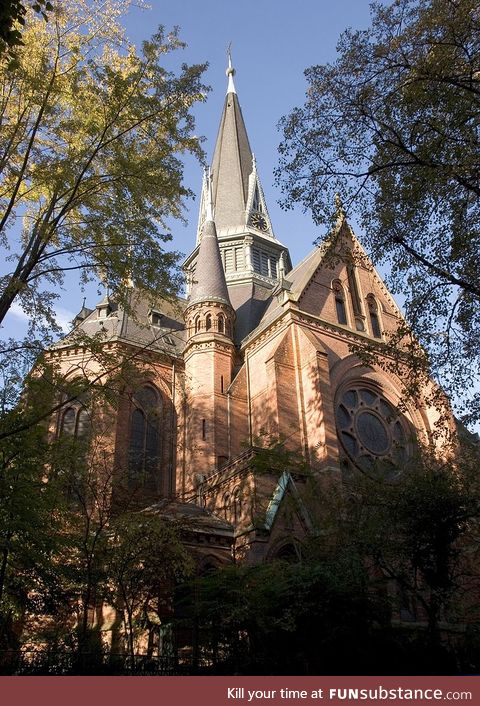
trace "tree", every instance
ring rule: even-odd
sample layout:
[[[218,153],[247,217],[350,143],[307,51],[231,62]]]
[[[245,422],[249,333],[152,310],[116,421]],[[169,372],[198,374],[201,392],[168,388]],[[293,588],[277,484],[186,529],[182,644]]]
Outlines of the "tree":
[[[343,528],[343,542],[352,547],[389,583],[393,609],[398,614],[409,614],[406,619],[426,624],[424,644],[432,664],[428,667],[442,668],[439,660],[447,654],[447,643],[440,627],[442,623],[453,625],[468,623],[472,597],[478,590],[478,573],[475,567],[478,541],[477,528],[480,511],[480,498],[477,477],[478,457],[466,454],[455,463],[442,461],[426,454],[395,483],[375,482],[357,475],[349,487],[350,498]]]
[[[18,648],[27,612],[48,614],[56,600],[58,581],[54,559],[61,545],[61,519],[59,499],[59,486],[55,482],[47,483],[45,473],[51,450],[44,425],[38,425],[25,431],[11,436],[0,445],[0,650]],[[51,402],[41,381],[35,379],[28,381],[24,394],[31,405],[49,407]],[[10,414],[22,417],[25,410],[18,408]],[[15,424],[22,422],[11,420]],[[52,392],[48,385],[47,392]]]
[[[83,1],[58,4],[47,23],[31,14],[17,53],[18,63],[13,70],[6,58],[0,59],[1,86],[0,117],[0,246],[3,258],[11,270],[0,278],[0,324],[15,301],[29,317],[28,336],[22,341],[11,339],[0,342],[0,375],[4,384],[3,395],[12,407],[18,399],[22,377],[61,332],[54,314],[65,275],[77,274],[82,286],[91,280],[108,282],[109,292],[118,305],[130,309],[131,285],[148,298],[172,295],[182,280],[177,267],[178,253],[164,249],[170,237],[164,231],[168,217],[182,217],[184,200],[190,193],[182,184],[182,154],[188,152],[201,157],[200,140],[193,136],[192,104],[203,99],[208,89],[200,83],[204,66],[183,66],[177,75],[162,67],[163,56],[183,47],[175,31],[167,36],[161,28],[150,41],[144,43],[141,54],[127,42],[119,22],[130,0],[114,0],[98,5]],[[80,343],[99,355],[101,341],[84,339]]]
[[[275,560],[264,564],[223,567],[199,579],[184,598],[180,627],[190,626],[197,634],[199,665],[216,673],[259,674],[280,674],[359,673],[372,668],[367,659],[363,661],[372,629],[373,617],[381,621],[381,602],[368,594],[365,570],[360,566],[352,567],[342,553],[317,561],[309,560],[296,564]]]
[[[24,44],[18,51],[18,65],[12,72],[5,59],[1,65],[2,94],[0,108],[1,131],[0,146],[0,234],[5,254],[8,249],[12,270],[2,278],[0,289],[0,324],[14,301],[19,303],[30,317],[34,332],[49,328],[55,320],[53,306],[67,271],[78,271],[82,282],[103,277],[117,301],[127,306],[129,286],[132,282],[146,293],[172,294],[180,281],[178,271],[173,270],[178,255],[162,248],[170,236],[159,232],[168,217],[182,217],[183,199],[190,194],[182,184],[183,166],[178,156],[186,152],[201,156],[199,139],[193,136],[192,104],[203,99],[207,90],[200,80],[204,65],[183,66],[178,75],[164,69],[160,62],[164,55],[183,47],[175,31],[166,36],[162,28],[142,46],[141,55],[126,41],[119,19],[128,7],[128,0],[95,5],[84,1],[58,4],[47,22],[31,17],[23,35]],[[21,222],[21,234],[17,237],[11,227]]]
[[[174,521],[166,521],[146,510],[140,513],[122,513],[111,525],[112,540],[108,565],[114,592],[113,603],[124,619],[127,650],[134,668],[135,664],[135,639],[146,630],[147,624],[160,626],[168,611],[175,583],[185,578],[192,573],[193,561],[181,539],[185,527]]]
[[[25,25],[25,16],[29,7],[37,13],[41,14],[45,21],[48,19],[46,12],[53,10],[52,4],[46,0],[31,0],[27,5],[19,0],[4,0],[0,13],[0,54],[6,52],[11,58],[10,67],[15,66],[15,55],[14,51],[15,47],[23,44],[22,40],[21,27]]]
[[[295,537],[297,551],[259,565],[225,566],[196,579],[192,588],[179,596],[177,617],[180,629],[190,628],[200,666],[215,673],[285,673],[289,669],[299,673],[436,673],[477,668],[479,571],[478,564],[480,493],[478,482],[478,448],[468,443],[468,436],[454,459],[443,461],[425,449],[392,479],[364,475],[359,469],[350,468],[341,486],[315,471],[308,473],[303,461],[276,441],[259,451],[255,472],[278,475],[279,469],[292,470],[299,496],[284,497],[282,503],[291,503],[290,508],[309,514],[309,530],[303,538]],[[275,538],[281,537],[281,525],[276,525]],[[291,529],[284,532],[292,543]]]
[[[318,224],[332,224],[334,193],[341,193],[347,211],[357,217],[365,233],[365,241],[376,262],[390,264],[389,282],[394,292],[404,294],[407,317],[429,354],[433,371],[449,393],[455,396],[466,420],[474,421],[480,417],[480,398],[474,387],[478,384],[480,338],[479,305],[480,293],[480,184],[478,167],[480,150],[480,14],[477,0],[394,0],[389,6],[373,3],[371,27],[364,31],[346,30],[337,44],[338,57],[335,63],[310,67],[306,72],[308,87],[306,104],[281,120],[284,139],[280,147],[280,166],[276,172],[285,192],[285,207],[300,201]],[[403,326],[391,342],[390,353],[408,332]]]

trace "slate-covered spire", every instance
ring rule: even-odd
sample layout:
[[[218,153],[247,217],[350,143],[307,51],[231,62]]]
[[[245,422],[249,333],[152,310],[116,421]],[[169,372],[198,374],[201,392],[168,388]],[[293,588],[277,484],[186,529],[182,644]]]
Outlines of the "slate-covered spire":
[[[222,303],[231,307],[224,271],[221,258],[213,212],[213,201],[210,174],[205,181],[207,185],[206,194],[206,216],[203,228],[196,264],[194,279],[190,290],[189,305],[205,301],[213,301]]]
[[[212,163],[212,179],[213,201],[215,208],[215,223],[219,232],[229,228],[245,225],[247,204],[249,189],[249,178],[253,168],[253,158],[242,113],[234,85],[233,78],[235,72],[229,55],[229,62],[227,70],[228,86]]]

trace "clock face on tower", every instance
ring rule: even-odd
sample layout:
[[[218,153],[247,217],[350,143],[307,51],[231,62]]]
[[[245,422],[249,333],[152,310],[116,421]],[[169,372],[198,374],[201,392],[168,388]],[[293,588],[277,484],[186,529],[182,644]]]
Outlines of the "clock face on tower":
[[[265,231],[268,229],[267,219],[259,212],[254,212],[251,216],[250,221],[251,225],[260,230]]]

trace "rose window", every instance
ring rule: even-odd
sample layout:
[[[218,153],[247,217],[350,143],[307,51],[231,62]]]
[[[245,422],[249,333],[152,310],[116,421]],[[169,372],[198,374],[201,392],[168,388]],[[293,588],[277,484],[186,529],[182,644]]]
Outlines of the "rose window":
[[[344,392],[338,404],[336,417],[338,433],[342,445],[348,456],[361,470],[376,477],[396,478],[408,457],[407,446],[407,438],[405,421],[390,403],[378,392],[370,388],[359,387],[349,389]]]

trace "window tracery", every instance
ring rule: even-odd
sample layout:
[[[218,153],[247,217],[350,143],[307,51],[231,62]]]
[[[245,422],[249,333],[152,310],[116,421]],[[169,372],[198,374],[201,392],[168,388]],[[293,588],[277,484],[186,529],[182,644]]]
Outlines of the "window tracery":
[[[337,405],[336,414],[337,432],[344,450],[351,461],[361,470],[375,478],[396,479],[409,456],[406,421],[381,392],[372,387],[367,387],[364,383],[350,387],[344,391]]]
[[[84,393],[66,407],[61,416],[59,427],[59,434],[73,437],[76,440],[85,440],[89,437],[91,429],[91,416],[89,408],[90,400],[90,394]]]

